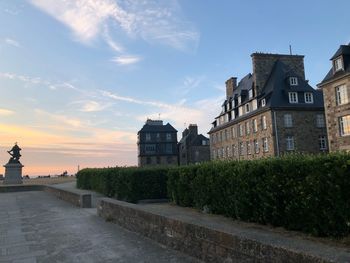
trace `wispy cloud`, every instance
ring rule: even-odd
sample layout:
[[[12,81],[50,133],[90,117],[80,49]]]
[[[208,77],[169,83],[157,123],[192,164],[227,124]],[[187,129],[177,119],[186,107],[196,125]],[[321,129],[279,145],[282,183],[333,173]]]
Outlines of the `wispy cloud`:
[[[2,108],[0,108],[0,116],[6,116],[13,115],[15,112],[11,110]]]
[[[5,43],[11,46],[18,48],[22,47],[21,46],[19,42],[13,39],[9,38],[5,38]]]
[[[137,63],[142,60],[142,58],[138,56],[117,56],[112,59],[112,61],[117,63],[119,65],[129,65]]]
[[[102,104],[99,102],[91,100],[84,100],[82,101],[77,101],[70,103],[73,104],[78,105],[79,109],[79,111],[84,112],[97,112],[102,111],[111,106],[110,104]]]
[[[112,39],[109,33],[115,24],[130,37],[143,39],[148,42],[153,43],[161,43],[180,50],[192,50],[196,49],[198,44],[200,35],[192,23],[188,22],[182,15],[181,10],[176,0],[170,0],[166,1],[158,0],[133,1],[123,0],[118,1],[108,0],[77,0],[73,1],[55,0],[30,0],[32,4],[50,15],[67,26],[73,31],[76,38],[81,42],[88,43],[100,35],[112,49],[118,52],[122,52],[123,48]]]

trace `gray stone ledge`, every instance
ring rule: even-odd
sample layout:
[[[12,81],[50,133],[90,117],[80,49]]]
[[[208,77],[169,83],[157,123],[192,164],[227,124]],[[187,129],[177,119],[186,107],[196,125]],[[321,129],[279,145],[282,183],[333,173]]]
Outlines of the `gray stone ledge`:
[[[52,185],[48,185],[44,187],[44,191],[53,194],[58,198],[68,202],[73,203],[72,204],[82,208],[91,208],[92,206],[92,202],[91,193],[82,190],[76,189],[67,189],[64,187],[56,185],[56,186]]]
[[[1,186],[0,187],[0,193],[11,192],[32,191],[40,191],[44,190],[44,186],[40,185],[3,185]]]
[[[260,228],[251,224],[240,223],[221,216],[204,214],[192,209],[179,207],[169,204],[132,204],[108,198],[102,198],[97,208],[99,215],[107,220],[116,223],[129,230],[140,233],[160,243],[198,258],[207,262],[296,262],[300,263],[307,262],[350,262],[350,250],[345,248],[336,247],[305,239],[292,233],[284,233],[262,227]]]

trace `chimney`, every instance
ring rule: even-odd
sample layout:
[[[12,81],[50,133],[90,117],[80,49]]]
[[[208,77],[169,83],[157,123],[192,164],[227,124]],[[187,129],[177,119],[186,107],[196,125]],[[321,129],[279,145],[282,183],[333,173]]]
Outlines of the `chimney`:
[[[233,96],[233,92],[237,85],[237,79],[236,77],[232,77],[225,82],[226,86],[226,97],[227,99]]]
[[[189,127],[189,135],[190,133],[193,137],[194,136],[198,135],[198,129],[197,124],[190,124]]]
[[[162,126],[163,125],[163,121],[161,120],[155,120],[147,119],[146,124],[151,125]]]
[[[292,70],[300,77],[305,80],[304,61],[304,56],[300,55],[290,55],[278,54],[258,53],[254,53],[250,56],[252,57],[253,73],[254,81],[257,95],[261,94],[261,92],[265,85],[277,60],[279,60],[288,66]]]

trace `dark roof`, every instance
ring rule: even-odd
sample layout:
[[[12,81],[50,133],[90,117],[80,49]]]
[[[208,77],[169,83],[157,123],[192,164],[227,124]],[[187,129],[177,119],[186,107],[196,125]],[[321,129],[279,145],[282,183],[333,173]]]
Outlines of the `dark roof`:
[[[210,139],[201,134],[195,136],[191,136],[191,134],[187,134],[186,136],[182,137],[180,141],[179,140],[179,144],[184,143],[185,143],[185,140],[189,146],[201,146],[203,140],[208,140]],[[192,138],[192,139],[190,142],[189,140]]]
[[[308,108],[323,107],[323,98],[322,91],[316,90],[310,86],[306,80],[299,76],[285,64],[282,61],[278,60],[275,64],[263,90],[263,94],[267,95],[266,106],[273,108]],[[313,93],[313,103],[311,104],[301,102],[294,104],[289,103],[289,99],[288,92],[309,92]],[[298,85],[292,87],[289,83],[289,77],[298,77]]]
[[[321,85],[326,82],[330,80],[335,79],[342,76],[350,73],[350,43],[347,45],[341,45],[337,51],[332,57],[330,60],[333,60],[338,57],[342,56],[343,58],[344,66],[344,70],[342,70],[335,72],[333,70],[333,64],[332,67],[319,85]]]
[[[168,123],[165,125],[153,125],[145,124],[142,128],[138,133],[143,132],[177,132],[177,131],[173,126]]]

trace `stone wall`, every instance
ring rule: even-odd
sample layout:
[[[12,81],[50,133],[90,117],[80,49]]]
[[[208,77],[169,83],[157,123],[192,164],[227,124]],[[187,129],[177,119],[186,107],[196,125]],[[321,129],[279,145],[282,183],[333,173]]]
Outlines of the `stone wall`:
[[[350,151],[350,136],[340,136],[338,118],[346,115],[350,115],[350,103],[338,106],[336,102],[336,87],[345,84],[347,87],[347,94],[350,99],[350,76],[347,77],[325,84],[322,88],[324,96],[324,102],[326,117],[328,137],[329,144],[329,148],[331,152],[342,150]]]
[[[144,205],[137,205],[106,198],[100,200],[98,208],[98,215],[102,217],[107,221],[115,223],[131,231],[139,233],[160,243],[168,247],[178,250],[207,262],[227,263],[242,262],[296,262],[300,263],[321,262],[348,262],[350,259],[349,253],[329,247],[299,239],[283,236],[272,232],[255,230],[245,228],[244,225],[234,225],[233,221],[219,216],[200,214],[192,212],[192,209],[169,206],[156,209],[149,209]],[[171,209],[174,209],[173,214],[169,213]]]
[[[92,206],[91,194],[84,191],[78,189],[74,190],[66,190],[59,187],[53,186],[44,186],[43,189],[46,192],[50,193],[54,195],[58,198],[70,203],[76,206],[83,208],[91,208]]]
[[[287,150],[286,146],[287,146],[286,140],[287,136],[294,136],[294,144],[295,148],[294,152],[313,153],[327,152],[327,150],[320,150],[319,141],[319,136],[327,136],[327,132],[326,125],[323,127],[317,127],[316,122],[317,114],[322,114],[324,117],[324,111],[309,111],[305,110],[301,111],[291,110],[283,110],[279,111],[276,111],[276,119],[279,151],[281,155],[292,152]],[[285,127],[284,118],[285,114],[290,114],[292,117],[292,127]]]

